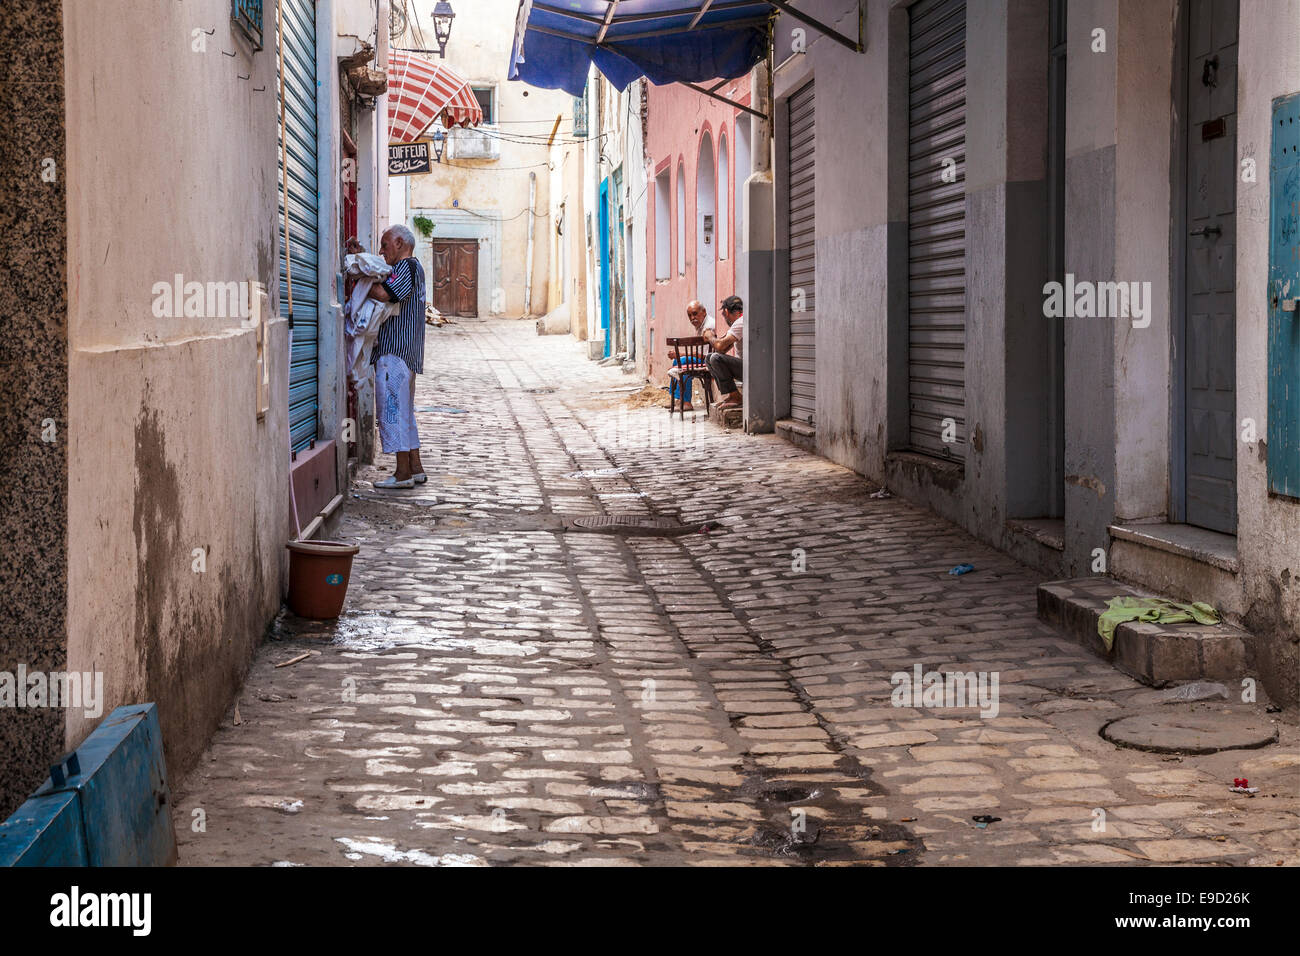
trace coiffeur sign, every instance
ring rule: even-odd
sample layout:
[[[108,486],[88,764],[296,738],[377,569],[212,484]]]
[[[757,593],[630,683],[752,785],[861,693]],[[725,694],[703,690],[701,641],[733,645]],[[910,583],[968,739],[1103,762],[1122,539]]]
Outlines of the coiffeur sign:
[[[410,143],[390,144],[388,166],[390,176],[398,176],[427,173],[431,172],[430,140],[420,140]]]

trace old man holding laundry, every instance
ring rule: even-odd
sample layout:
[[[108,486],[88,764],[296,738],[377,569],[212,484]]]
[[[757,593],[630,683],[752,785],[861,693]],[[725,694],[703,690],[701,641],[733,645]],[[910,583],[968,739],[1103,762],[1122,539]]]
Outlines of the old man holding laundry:
[[[398,313],[385,321],[379,329],[372,356],[375,372],[376,419],[383,452],[396,454],[395,474],[373,484],[380,489],[410,488],[427,481],[420,455],[420,443],[415,416],[415,376],[423,372],[425,317],[425,276],[422,266],[414,255],[415,241],[412,232],[405,225],[393,225],[383,234],[379,251],[392,270],[385,279],[372,285],[369,296],[380,301],[401,304]]]

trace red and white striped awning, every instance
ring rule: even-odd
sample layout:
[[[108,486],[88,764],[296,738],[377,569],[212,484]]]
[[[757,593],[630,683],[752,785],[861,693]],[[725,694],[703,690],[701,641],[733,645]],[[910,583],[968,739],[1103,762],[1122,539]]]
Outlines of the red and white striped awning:
[[[467,81],[453,69],[416,54],[394,51],[389,53],[388,82],[389,142],[408,143],[416,141],[440,116],[446,127],[480,125],[483,121],[483,112]]]

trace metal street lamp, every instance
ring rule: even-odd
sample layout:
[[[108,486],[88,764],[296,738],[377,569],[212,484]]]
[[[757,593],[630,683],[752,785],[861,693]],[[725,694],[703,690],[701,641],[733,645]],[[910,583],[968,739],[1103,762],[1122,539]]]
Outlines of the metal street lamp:
[[[436,161],[440,164],[444,152],[446,135],[443,129],[439,127],[434,130],[433,137],[433,147]]]
[[[433,15],[435,37],[438,42],[438,49],[440,58],[445,58],[445,50],[450,34],[452,23],[455,15],[450,3],[445,0],[439,0],[435,7]]]
[[[455,14],[448,0],[439,0],[434,9],[432,16],[434,23],[434,34],[438,44],[437,49],[415,48],[392,48],[404,52],[411,52],[427,54],[437,53],[439,57],[445,59],[445,51],[449,38],[452,24]]]

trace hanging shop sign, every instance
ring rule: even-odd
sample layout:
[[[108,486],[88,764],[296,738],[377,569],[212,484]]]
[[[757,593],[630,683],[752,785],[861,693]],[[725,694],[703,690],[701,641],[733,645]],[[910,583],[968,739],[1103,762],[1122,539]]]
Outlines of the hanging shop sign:
[[[390,176],[398,176],[430,173],[431,169],[431,153],[429,140],[420,140],[410,143],[389,143],[389,152],[388,167]]]

